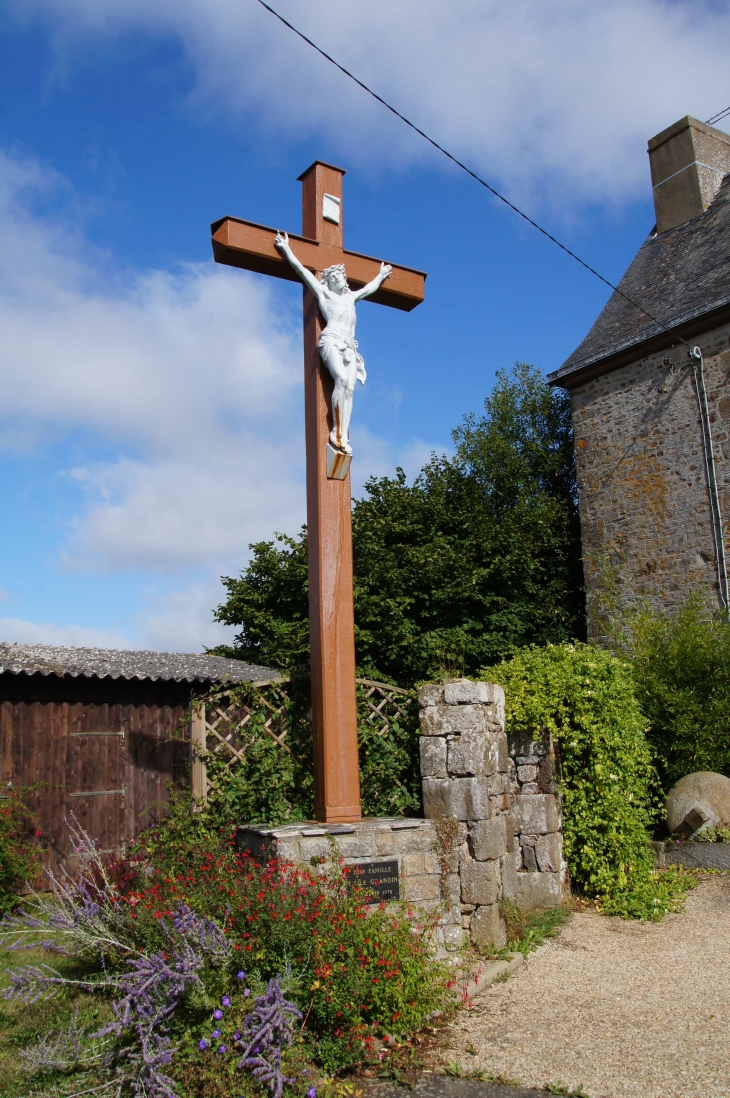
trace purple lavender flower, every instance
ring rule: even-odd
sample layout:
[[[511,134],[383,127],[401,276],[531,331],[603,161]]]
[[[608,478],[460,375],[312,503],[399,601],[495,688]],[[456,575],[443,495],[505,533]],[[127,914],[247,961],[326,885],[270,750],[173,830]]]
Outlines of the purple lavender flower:
[[[248,988],[244,990],[244,997],[246,997],[250,996],[250,988],[249,990]]]
[[[245,971],[241,970],[237,972],[237,979],[242,980],[246,979],[246,975]]]
[[[217,1008],[213,1012],[213,1017],[215,1020],[219,1020],[223,1018],[223,1011]]]
[[[223,996],[221,1000],[221,1003],[223,1007],[229,1007],[231,1002],[230,998],[227,996]]]
[[[234,1041],[236,1041],[240,1040],[241,1035],[239,1031],[238,1030],[234,1032],[233,1037]]]
[[[248,1068],[259,1081],[268,1085],[274,1098],[281,1098],[285,1080],[281,1070],[281,1056],[283,1049],[293,1043],[294,1035],[292,1026],[294,1018],[301,1020],[302,1014],[295,1005],[284,998],[278,980],[271,979],[265,994],[255,998],[253,1008],[246,1018],[243,1027],[243,1034],[248,1043],[238,1064],[240,1068]]]
[[[316,1098],[316,1087],[312,1086],[307,1092],[307,1098]]]
[[[218,1048],[217,1052],[224,1055],[227,1051],[227,1047],[223,1044],[221,1044]]]
[[[221,1030],[219,1029],[215,1029],[211,1035],[211,1039],[215,1039],[221,1036]]]
[[[164,1072],[174,1053],[167,1030],[185,992],[195,985],[202,987],[200,971],[207,960],[214,968],[228,962],[232,950],[223,930],[213,919],[202,918],[184,904],[180,904],[169,926],[164,918],[157,922],[168,943],[165,949],[153,954],[141,952],[130,938],[125,905],[119,905],[119,892],[111,881],[96,845],[73,817],[68,824],[79,857],[77,875],[58,878],[49,871],[51,894],[34,900],[35,910],[31,915],[23,911],[6,918],[0,930],[0,944],[16,948],[42,947],[49,951],[98,957],[99,972],[80,981],[65,976],[46,965],[24,966],[10,974],[12,986],[3,994],[30,1004],[67,986],[90,993],[116,991],[112,1020],[96,1033],[84,1035],[91,1039],[114,1038],[113,1046],[106,1057],[106,1069],[113,1069],[120,1086],[139,1098],[175,1098],[175,1082]],[[71,1035],[60,1045],[57,1040],[37,1050],[44,1064],[54,1057],[71,1063]],[[105,960],[110,947],[127,960],[126,972],[108,966]],[[201,1052],[210,1046],[205,1038],[197,1043]]]

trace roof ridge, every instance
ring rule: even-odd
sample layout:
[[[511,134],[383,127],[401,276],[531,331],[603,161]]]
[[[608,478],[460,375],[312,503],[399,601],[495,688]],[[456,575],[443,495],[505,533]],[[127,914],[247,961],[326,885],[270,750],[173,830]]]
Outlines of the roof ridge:
[[[164,652],[140,649],[106,649],[102,648],[29,644],[18,642],[0,642],[0,673],[54,674],[74,677],[202,682],[239,681],[267,681],[281,674],[276,670],[233,658],[209,654]]]

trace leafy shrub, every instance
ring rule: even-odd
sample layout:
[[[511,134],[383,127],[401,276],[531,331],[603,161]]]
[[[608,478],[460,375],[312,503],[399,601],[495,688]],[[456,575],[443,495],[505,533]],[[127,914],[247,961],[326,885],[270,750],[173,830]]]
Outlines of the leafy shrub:
[[[0,916],[10,911],[18,904],[18,889],[35,875],[40,865],[38,839],[40,832],[32,828],[32,818],[17,792],[14,791],[0,801]]]
[[[655,873],[649,839],[657,809],[656,794],[657,781],[645,732],[646,724],[635,695],[630,664],[593,645],[577,644],[524,649],[511,660],[485,670],[483,676],[505,686],[509,730],[539,736],[547,729],[557,742],[561,761],[561,785],[565,854],[574,884],[587,895],[597,898],[604,912],[639,918],[657,918],[675,908],[685,884],[681,875]]]
[[[656,764],[666,791],[680,778],[695,771],[715,771],[730,776],[730,623],[722,615],[710,613],[700,596],[692,596],[674,617],[655,613],[644,607],[629,618],[620,641],[632,662],[638,700],[649,724],[647,735],[653,748]]]
[[[697,841],[711,843],[730,843],[730,828],[703,828],[693,836],[693,841]]]

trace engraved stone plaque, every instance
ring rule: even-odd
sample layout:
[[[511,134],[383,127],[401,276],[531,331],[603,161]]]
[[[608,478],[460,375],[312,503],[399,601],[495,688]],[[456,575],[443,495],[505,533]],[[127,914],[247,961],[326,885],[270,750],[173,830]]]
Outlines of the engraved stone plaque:
[[[399,886],[398,859],[394,858],[356,864],[350,867],[351,872],[348,877],[348,887],[351,890],[355,883],[366,889],[372,896],[372,902],[395,900],[400,899]]]

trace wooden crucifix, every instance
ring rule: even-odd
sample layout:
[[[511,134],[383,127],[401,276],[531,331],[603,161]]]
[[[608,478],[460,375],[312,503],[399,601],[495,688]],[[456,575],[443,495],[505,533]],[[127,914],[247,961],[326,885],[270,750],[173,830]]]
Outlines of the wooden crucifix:
[[[319,348],[322,323],[314,293],[304,287],[304,376],[311,679],[315,780],[315,815],[321,822],[351,822],[361,819],[357,734],[357,707],[355,670],[352,541],[349,455],[337,452],[328,444],[333,428],[331,401],[334,382],[321,360]],[[343,249],[342,181],[345,171],[317,160],[298,178],[302,183],[302,236],[290,235],[290,247],[302,266],[319,278],[323,270],[343,263],[350,288],[356,292],[378,277],[381,261]],[[298,275],[276,247],[277,230],[228,216],[211,224],[214,257],[217,262],[297,282]],[[369,299],[408,312],[424,299],[425,273],[393,264],[388,278]]]

